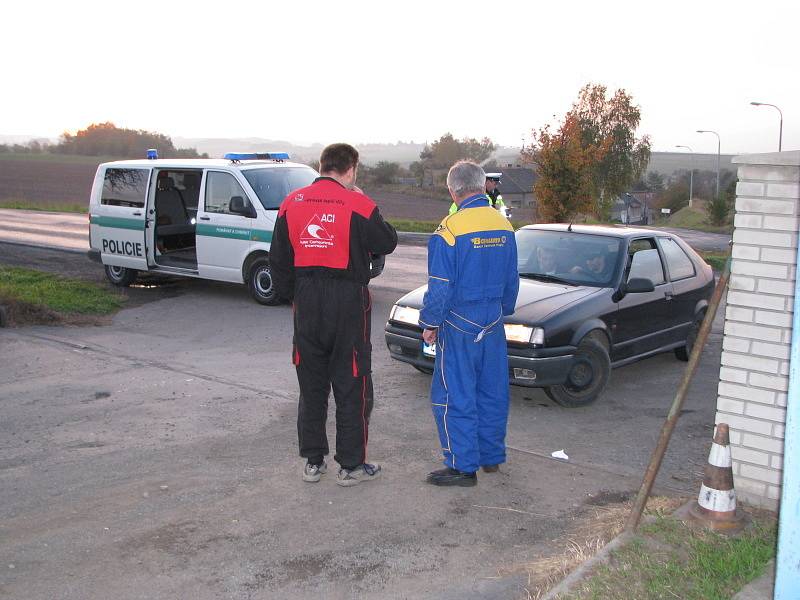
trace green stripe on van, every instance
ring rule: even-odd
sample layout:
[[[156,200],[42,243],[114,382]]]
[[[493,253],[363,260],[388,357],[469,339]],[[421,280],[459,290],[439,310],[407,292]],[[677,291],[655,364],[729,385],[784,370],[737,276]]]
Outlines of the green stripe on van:
[[[255,229],[251,231],[251,241],[264,242],[270,243],[274,232],[267,230],[257,230]]]
[[[196,234],[199,235],[211,237],[218,237],[230,239],[247,240],[251,240],[251,230],[237,227],[211,225],[209,224],[198,224],[196,228]]]
[[[144,230],[144,219],[136,219],[116,217],[113,217],[90,215],[90,223],[96,225],[104,227],[116,228],[132,230]]]

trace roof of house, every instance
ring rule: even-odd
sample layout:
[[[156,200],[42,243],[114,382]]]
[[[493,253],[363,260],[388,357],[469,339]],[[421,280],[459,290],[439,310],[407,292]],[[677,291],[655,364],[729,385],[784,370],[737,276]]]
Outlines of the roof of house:
[[[499,189],[501,194],[528,194],[532,193],[534,184],[536,180],[536,176],[532,168],[524,167],[498,167],[497,170],[502,173]]]

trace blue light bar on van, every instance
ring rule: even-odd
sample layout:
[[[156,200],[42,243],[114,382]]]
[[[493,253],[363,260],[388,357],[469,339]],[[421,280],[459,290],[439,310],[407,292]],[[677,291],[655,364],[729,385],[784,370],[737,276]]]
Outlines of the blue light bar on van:
[[[148,149],[147,152],[147,159],[154,160],[154,159],[158,159],[158,154],[157,149]]]
[[[228,153],[224,155],[224,158],[232,161],[253,160],[288,160],[290,157],[287,152],[269,152],[267,153]]]

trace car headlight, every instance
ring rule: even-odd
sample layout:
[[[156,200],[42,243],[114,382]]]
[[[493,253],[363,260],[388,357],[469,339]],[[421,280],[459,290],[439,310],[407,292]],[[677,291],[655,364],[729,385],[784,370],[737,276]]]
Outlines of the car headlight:
[[[543,345],[545,340],[544,329],[539,327],[535,328],[519,324],[509,324],[504,324],[505,334],[507,340],[522,343],[531,343],[537,345]]]
[[[416,326],[419,325],[420,310],[414,308],[398,305],[394,305],[390,314],[390,320],[392,320]]]

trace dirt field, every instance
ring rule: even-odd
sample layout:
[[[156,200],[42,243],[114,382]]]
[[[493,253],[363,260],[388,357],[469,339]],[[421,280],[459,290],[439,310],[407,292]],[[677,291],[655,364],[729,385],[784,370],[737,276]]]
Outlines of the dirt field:
[[[54,160],[4,157],[0,162],[0,201],[7,200],[25,201],[50,205],[57,204],[75,204],[88,203],[89,195],[98,163],[80,163]]]
[[[62,204],[66,205],[87,204],[95,172],[100,160],[94,161],[89,156],[80,162],[74,157],[47,156],[43,157],[18,157],[5,156],[0,159],[0,201],[12,200],[44,205]],[[437,222],[447,214],[450,204],[450,198],[430,199],[383,189],[379,186],[366,184],[363,190],[376,201],[384,217],[390,219],[429,221]],[[514,210],[514,220],[528,222],[532,217],[532,208]]]

